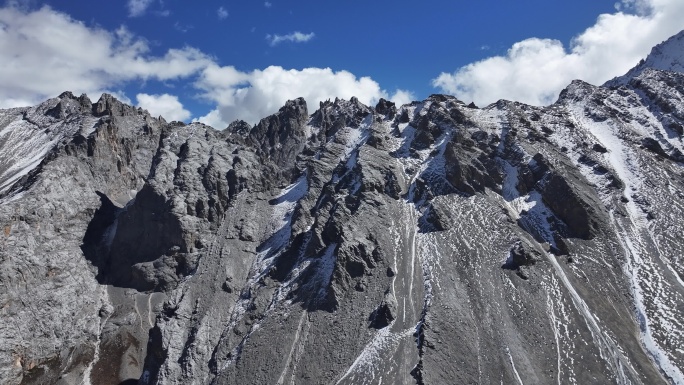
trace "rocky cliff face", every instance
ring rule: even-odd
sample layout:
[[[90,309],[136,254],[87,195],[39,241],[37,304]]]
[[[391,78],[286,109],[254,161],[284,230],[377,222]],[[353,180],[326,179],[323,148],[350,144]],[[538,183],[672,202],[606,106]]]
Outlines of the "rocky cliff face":
[[[399,107],[383,99],[372,108],[353,99],[323,102],[311,115],[303,99],[291,100],[277,113],[252,126],[237,121],[221,132],[201,124],[168,123],[105,95],[96,103],[67,92],[36,107],[0,110],[0,377],[3,384],[350,384],[556,383],[683,384],[684,354],[683,179],[684,73],[646,67],[599,87],[575,80],[552,106],[538,108],[504,100],[481,109],[442,94]],[[671,41],[653,54],[673,51]]]

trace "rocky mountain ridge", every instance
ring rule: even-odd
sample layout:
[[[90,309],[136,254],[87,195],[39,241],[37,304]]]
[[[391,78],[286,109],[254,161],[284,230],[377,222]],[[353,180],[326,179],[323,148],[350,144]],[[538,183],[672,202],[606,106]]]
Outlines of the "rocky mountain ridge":
[[[34,107],[0,110],[0,376],[5,384],[299,384],[606,383],[629,384],[684,383],[684,270],[682,266],[684,75],[675,68],[652,68],[640,63],[639,70],[599,87],[575,80],[552,106],[536,107],[503,100],[480,109],[443,94],[399,107],[384,99],[372,108],[355,99],[323,102],[311,115],[304,99],[290,100],[276,113],[253,126],[237,120],[221,132],[199,123],[166,122],[104,94],[96,103],[68,92]],[[681,40],[675,37],[654,50],[647,64],[684,51]]]

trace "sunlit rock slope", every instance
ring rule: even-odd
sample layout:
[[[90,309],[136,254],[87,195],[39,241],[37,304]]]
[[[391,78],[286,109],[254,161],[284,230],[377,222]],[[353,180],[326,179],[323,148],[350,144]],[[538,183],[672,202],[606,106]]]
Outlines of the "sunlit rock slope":
[[[399,107],[382,99],[374,108],[352,100],[336,100],[309,107],[303,99],[293,100],[254,126],[237,120],[222,131],[197,123],[166,122],[104,94],[96,103],[68,92],[34,107],[0,110],[0,383],[5,384],[601,384],[684,384],[684,77],[679,60],[684,44],[682,33],[655,49],[650,57],[626,75],[599,87],[575,80],[552,106],[536,107],[503,100],[480,109],[443,94]]]

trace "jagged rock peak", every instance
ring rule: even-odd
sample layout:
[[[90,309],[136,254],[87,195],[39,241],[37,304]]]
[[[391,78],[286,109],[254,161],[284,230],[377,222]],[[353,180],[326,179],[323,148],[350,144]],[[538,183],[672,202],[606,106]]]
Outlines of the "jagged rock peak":
[[[236,134],[242,137],[249,135],[251,128],[250,124],[242,120],[235,120],[227,126],[226,130],[231,134]]]
[[[289,182],[293,175],[297,173],[294,164],[298,154],[302,151],[306,144],[307,134],[307,123],[309,119],[306,101],[301,97],[286,102],[277,113],[263,119],[252,128],[245,139],[245,143],[254,148],[266,167],[272,167],[269,177],[264,176],[265,179],[269,179],[277,184],[283,182]],[[236,123],[234,127],[239,131],[247,128],[244,124]]]
[[[288,100],[283,107],[281,107],[277,113],[263,119],[251,129],[250,136],[255,142],[270,146],[274,146],[285,141],[288,136],[300,136],[303,127],[308,119],[308,113],[306,101],[302,97],[292,100]]]
[[[335,97],[334,103],[329,100],[320,103],[319,109],[312,114],[310,124],[314,127],[320,128],[320,134],[326,137],[332,137],[341,127],[358,127],[365,117],[372,113],[372,109],[359,101],[357,97],[352,97],[349,101]]]
[[[445,94],[432,94],[426,99],[428,100],[436,102],[449,102],[457,104],[461,106],[465,106],[465,103],[460,100],[454,96]]]
[[[93,109],[92,111],[94,116],[98,117],[106,115],[115,116],[131,116],[140,114],[142,110],[121,102],[117,98],[110,94],[104,92],[97,103],[93,105]]]
[[[308,116],[307,103],[303,97],[298,97],[298,98],[286,101],[285,105],[279,109],[279,113],[294,114],[297,116],[302,116],[300,115]]]
[[[396,114],[396,106],[394,102],[388,101],[381,97],[375,107],[375,111],[380,114],[386,115],[390,115]]]
[[[70,91],[66,91],[58,96],[57,100],[59,100],[55,106],[46,111],[46,115],[58,119],[63,119],[71,114],[77,113],[82,114],[89,113],[92,108],[92,103],[88,97],[84,94],[77,98]]]
[[[595,91],[597,87],[591,84],[579,79],[575,79],[565,88],[560,92],[557,102],[580,100],[587,95]]]

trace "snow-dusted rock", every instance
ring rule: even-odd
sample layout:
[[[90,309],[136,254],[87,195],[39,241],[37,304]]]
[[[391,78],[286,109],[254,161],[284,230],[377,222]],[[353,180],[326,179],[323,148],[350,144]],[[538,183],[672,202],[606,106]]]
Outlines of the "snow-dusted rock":
[[[503,100],[480,109],[443,94],[399,107],[382,99],[373,109],[353,100],[326,101],[310,116],[304,99],[289,101],[280,111],[253,126],[237,121],[222,132],[201,124],[168,123],[106,95],[96,102],[66,93],[35,107],[0,111],[0,376],[2,383],[116,384],[353,384],[553,383],[684,384],[684,296],[683,177],[684,77],[676,59],[684,51],[680,34],[655,49],[652,55],[629,74],[599,87],[575,80],[552,106],[536,107]]]

